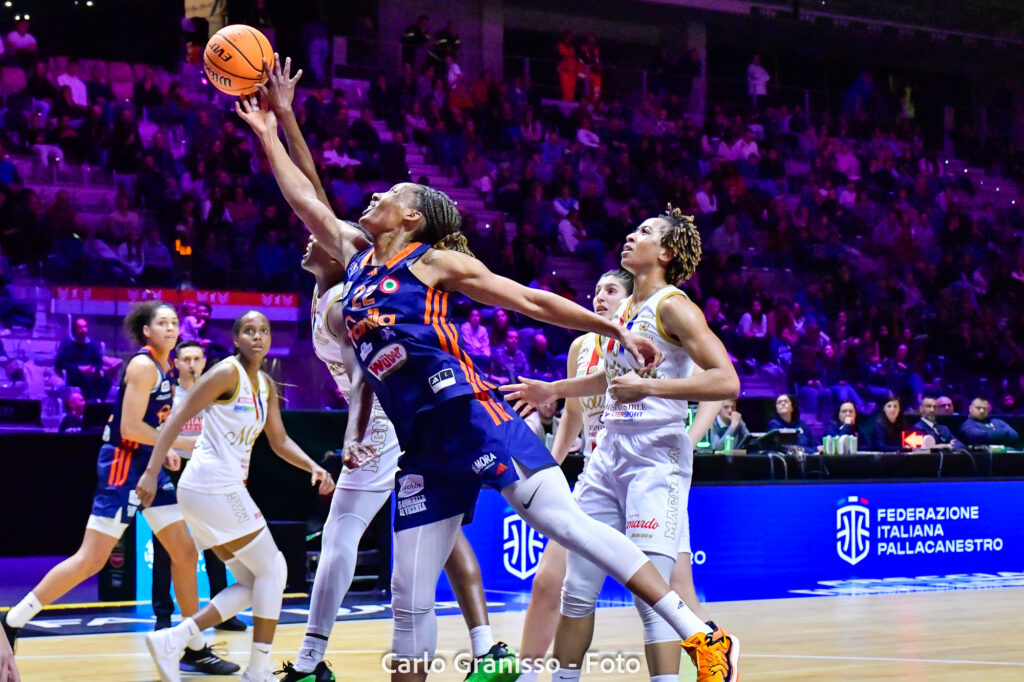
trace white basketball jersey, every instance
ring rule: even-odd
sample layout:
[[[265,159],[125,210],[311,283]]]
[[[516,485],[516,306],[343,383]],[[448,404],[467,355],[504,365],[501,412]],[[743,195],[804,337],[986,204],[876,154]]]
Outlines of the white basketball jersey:
[[[605,394],[578,398],[582,409],[583,420],[584,456],[589,456],[593,451],[597,437],[604,427],[602,420],[605,406]],[[593,333],[588,333],[582,336],[576,359],[575,377],[580,377],[604,370],[602,362],[602,351],[599,337]]]
[[[379,491],[392,489],[401,451],[393,426],[374,395],[370,424],[363,441],[374,449],[375,457],[369,457],[357,468],[344,467],[337,483],[338,487],[345,489]],[[324,362],[347,402],[350,398],[351,384],[346,370],[339,340],[327,328],[326,317],[330,306],[342,297],[345,283],[341,282],[331,287],[321,296],[318,289],[314,289],[311,320],[313,345],[316,356]]]
[[[190,419],[181,430],[179,436],[194,437],[200,434],[202,427],[202,412]],[[189,392],[180,383],[176,385],[172,406],[172,413],[176,410],[178,410]],[[192,453],[188,450],[178,449],[174,449],[174,452],[184,459],[189,459]]]
[[[312,338],[315,353],[320,360],[324,362],[342,394],[348,401],[351,385],[345,367],[338,341],[334,335],[328,330],[326,323],[327,312],[331,305],[342,297],[345,283],[341,282],[330,288],[321,296],[318,290],[314,288],[311,314]]]
[[[694,363],[684,349],[664,332],[660,322],[659,312],[664,301],[673,296],[685,296],[684,292],[673,286],[666,286],[653,294],[641,304],[631,317],[627,317],[632,297],[625,299],[616,313],[616,318],[621,324],[634,333],[652,341],[664,355],[664,360],[657,368],[642,371],[632,356],[615,341],[602,338],[606,376],[609,382],[615,377],[634,371],[646,378],[661,379],[673,379],[690,377],[694,368]],[[614,401],[606,394],[605,400],[604,423],[609,430],[642,426],[649,427],[676,423],[684,425],[687,414],[687,401],[682,400],[648,397],[633,403],[621,403]]]
[[[253,444],[265,427],[269,394],[268,378],[261,370],[258,374],[258,387],[254,387],[240,362],[234,355],[224,360],[236,369],[238,380],[235,394],[225,401],[217,401],[207,407],[203,415],[203,425],[189,465],[182,474],[179,487],[209,493],[224,492],[244,484],[247,478]]]

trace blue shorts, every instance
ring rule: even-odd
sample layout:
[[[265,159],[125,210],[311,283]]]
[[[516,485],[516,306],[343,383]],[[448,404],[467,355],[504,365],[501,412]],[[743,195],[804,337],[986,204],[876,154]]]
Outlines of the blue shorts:
[[[462,514],[471,517],[481,487],[485,486],[500,490],[519,479],[512,460],[529,472],[557,465],[550,452],[499,393],[482,396],[464,395],[450,399],[435,408],[417,415],[415,422],[402,443],[405,452],[400,459],[395,484],[396,496],[395,531],[416,527]]]
[[[93,516],[118,519],[127,524],[135,515],[139,506],[131,501],[135,499],[134,491],[148,464],[151,448],[143,446],[132,451],[109,444],[104,444],[99,453],[97,465],[97,482],[91,512]],[[165,470],[161,469],[158,477],[156,495],[150,507],[156,507],[177,504],[175,487]]]

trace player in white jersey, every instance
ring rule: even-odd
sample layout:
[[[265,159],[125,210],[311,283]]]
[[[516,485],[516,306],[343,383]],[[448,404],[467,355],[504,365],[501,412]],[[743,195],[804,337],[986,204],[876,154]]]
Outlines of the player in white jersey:
[[[686,508],[692,465],[692,442],[683,427],[688,400],[715,401],[734,397],[739,391],[739,380],[721,341],[710,330],[701,311],[678,288],[695,270],[700,258],[700,238],[692,219],[670,208],[669,212],[645,221],[626,239],[621,263],[635,278],[633,295],[622,303],[616,317],[631,331],[652,341],[665,357],[656,369],[643,370],[613,341],[603,340],[605,371],[549,384],[528,381],[508,387],[509,395],[538,405],[561,397],[588,396],[606,390],[604,432],[600,435],[578,495],[581,507],[592,516],[626,533],[648,556],[667,581],[679,552],[690,552]],[[580,555],[569,553],[562,595],[562,615],[555,638],[555,655],[561,666],[553,680],[576,680],[592,635],[594,605],[606,574]],[[651,681],[678,680],[679,658],[671,628],[650,608],[638,601]],[[715,679],[734,680],[738,674],[739,640],[717,627],[709,634],[698,633],[683,643],[692,656],[701,642],[725,652],[729,667]]]
[[[219,364],[197,381],[183,404],[172,412],[156,443],[149,465],[136,490],[144,506],[152,500],[156,476],[177,432],[203,409],[203,426],[189,465],[179,482],[178,503],[200,549],[214,549],[238,581],[217,595],[197,614],[175,627],[147,634],[147,645],[165,682],[180,679],[177,663],[182,643],[193,633],[215,625],[251,606],[253,614],[253,643],[249,665],[242,678],[248,682],[269,682],[275,679],[271,673],[270,652],[287,578],[287,566],[270,533],[265,519],[245,488],[253,443],[265,430],[272,450],[286,462],[311,473],[311,485],[319,486],[319,494],[328,494],[335,488],[332,478],[291,440],[283,426],[276,387],[261,369],[271,343],[269,322],[261,312],[249,311],[234,322],[233,335],[237,353]]]
[[[371,403],[350,392],[351,372],[360,370],[343,323],[330,324],[332,305],[340,298],[345,282],[345,264],[333,259],[311,235],[301,265],[316,277],[311,313],[312,337],[315,353],[324,362],[342,394],[349,402],[349,419],[345,437],[345,465],[337,484],[342,491],[334,495],[321,540],[322,549],[312,592],[307,628],[294,664],[285,663],[281,682],[328,682],[335,677],[324,661],[329,636],[339,609],[353,579],[360,538],[376,514],[389,499],[401,452],[395,431],[375,397]],[[470,633],[473,655],[480,658],[497,647],[489,623],[479,564],[465,536],[460,532],[445,568]],[[290,60],[275,59],[265,97],[281,122],[291,159],[311,183],[320,202],[330,207],[309,151],[291,108],[295,85],[302,73],[290,77]]]

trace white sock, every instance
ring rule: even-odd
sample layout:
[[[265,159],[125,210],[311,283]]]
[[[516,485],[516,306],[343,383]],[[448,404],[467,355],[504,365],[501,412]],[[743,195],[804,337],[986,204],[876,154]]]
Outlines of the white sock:
[[[472,652],[474,657],[481,657],[488,653],[495,642],[493,636],[492,630],[490,625],[481,625],[471,629],[470,632]]]
[[[307,632],[300,647],[295,664],[295,669],[300,672],[312,672],[320,662],[324,659],[328,643],[327,638],[311,633]]]
[[[697,632],[710,633],[711,629],[690,610],[675,591],[671,591],[651,607],[685,640]]]
[[[270,655],[272,647],[271,643],[262,643],[254,641],[252,644],[251,653],[248,667],[245,674],[256,675],[269,672],[271,667]]]
[[[201,638],[201,631],[191,617],[184,619],[177,625],[169,629],[170,636],[177,642],[181,642],[184,647],[194,641],[197,636]]]
[[[43,606],[31,591],[16,605],[10,609],[6,617],[6,621],[9,627],[18,628],[24,627],[27,622],[31,620],[42,610]]]
[[[521,673],[519,677],[517,682],[538,682],[539,678],[539,672],[532,671],[530,672]]]
[[[653,682],[678,682],[679,678],[679,674],[670,674],[664,675],[651,676],[650,681]]]
[[[574,682],[580,680],[582,672],[582,669],[564,669],[560,668],[552,673],[552,682],[566,682],[564,681]]]
[[[190,634],[190,638],[186,644],[187,648],[196,651],[201,650],[206,644],[206,643],[201,631],[198,631],[194,634]]]

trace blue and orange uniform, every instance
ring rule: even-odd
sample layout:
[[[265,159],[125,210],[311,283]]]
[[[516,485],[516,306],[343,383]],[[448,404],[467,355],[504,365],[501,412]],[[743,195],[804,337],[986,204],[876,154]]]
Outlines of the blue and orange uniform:
[[[122,374],[116,403],[103,432],[103,442],[98,456],[97,469],[98,479],[91,512],[93,516],[111,518],[122,523],[128,523],[138,509],[137,500],[133,495],[136,485],[147,467],[152,449],[152,445],[144,445],[121,437],[121,419],[126,385],[125,378]],[[145,346],[136,351],[125,367],[136,357],[141,355],[151,360],[158,370],[159,378],[150,392],[143,422],[157,429],[170,414],[173,400],[173,391],[176,381],[173,370],[165,371],[149,346]],[[176,504],[175,486],[167,474],[162,468],[159,474],[156,495],[151,507],[157,507]]]
[[[373,248],[360,252],[348,263],[346,288],[342,296],[346,327],[365,377],[396,430],[403,452],[396,477],[397,510],[394,529],[401,530],[462,514],[471,515],[481,485],[501,489],[518,479],[512,460],[530,473],[556,464],[548,451],[492,384],[488,382],[459,343],[458,328],[447,319],[449,293],[423,284],[409,269],[431,246],[413,242],[383,265],[372,264]]]

